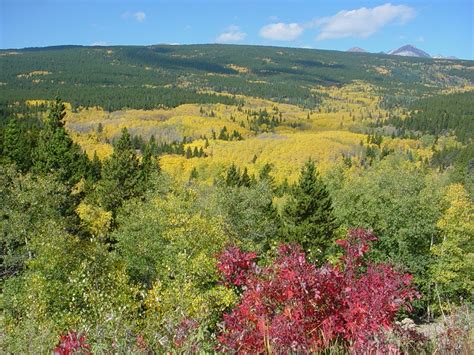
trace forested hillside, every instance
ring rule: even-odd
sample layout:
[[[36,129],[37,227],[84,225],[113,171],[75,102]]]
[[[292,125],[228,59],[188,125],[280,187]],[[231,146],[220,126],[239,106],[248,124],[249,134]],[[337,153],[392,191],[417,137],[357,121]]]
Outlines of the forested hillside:
[[[397,57],[386,55],[254,46],[209,45],[161,46],[74,47],[70,46],[0,51],[0,251],[0,324],[0,350],[6,353],[215,353],[469,353],[472,349],[472,308],[474,293],[474,62]]]
[[[58,93],[75,107],[100,106],[109,111],[125,108],[142,108],[173,107],[185,103],[231,103],[230,98],[210,96],[202,91],[209,90],[252,96],[309,107],[313,107],[319,103],[319,94],[312,89],[317,85],[344,85],[357,79],[377,85],[389,103],[395,94],[411,98],[414,92],[420,94],[452,85],[469,85],[474,81],[473,70],[474,64],[470,61],[457,61],[405,58],[385,55],[271,47],[219,45],[203,45],[171,46],[161,45],[142,47],[138,46],[90,47],[70,46],[26,49],[0,52],[2,101],[10,101],[30,99],[49,99]]]

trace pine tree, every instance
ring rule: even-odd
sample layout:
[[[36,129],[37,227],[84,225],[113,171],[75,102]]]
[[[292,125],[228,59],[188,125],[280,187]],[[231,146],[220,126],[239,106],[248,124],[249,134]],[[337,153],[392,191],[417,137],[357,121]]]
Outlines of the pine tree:
[[[122,135],[115,145],[113,155],[105,161],[102,171],[102,178],[97,187],[98,199],[100,205],[104,208],[115,213],[118,207],[120,207],[123,201],[141,194],[143,187],[143,172],[138,159],[132,146],[131,138],[126,128],[122,129]]]
[[[151,155],[154,156],[158,155],[158,148],[154,134],[153,136],[152,134],[149,140],[148,145],[149,146]]]
[[[260,169],[259,174],[259,180],[267,182],[269,186],[272,190],[273,192],[275,189],[275,181],[273,177],[272,175],[271,177],[272,164],[267,163]]]
[[[40,134],[38,145],[34,154],[34,160],[33,171],[38,174],[55,174],[59,180],[71,186],[78,182],[85,174],[87,167],[87,156],[83,154],[79,146],[73,142],[67,133],[64,126],[64,118],[66,114],[64,105],[61,99],[57,98],[52,105],[44,127]]]
[[[240,186],[249,187],[251,186],[251,180],[248,174],[247,168],[245,167],[241,177],[240,178],[240,182],[239,184]]]
[[[229,140],[229,136],[227,131],[227,127],[225,126],[221,129],[218,139],[221,140]]]
[[[192,151],[190,147],[188,147],[185,154],[186,159],[190,159],[192,156]]]
[[[88,178],[95,182],[99,181],[101,177],[102,164],[99,158],[98,157],[96,152],[94,152],[94,155],[92,160],[89,165],[88,174]]]
[[[8,123],[4,131],[3,150],[3,154],[9,163],[15,163],[18,169],[24,172],[28,171],[31,166],[31,143],[24,132],[22,131],[15,118],[11,118]]]
[[[334,232],[337,227],[336,220],[333,214],[332,200],[325,185],[319,175],[313,162],[310,159],[302,168],[298,183],[292,189],[290,197],[282,210],[283,224],[282,233],[285,239],[289,242],[295,242],[300,244],[306,252],[313,256],[319,256],[324,255],[328,248],[333,242],[334,236]]]
[[[190,174],[189,181],[196,180],[198,177],[198,173],[196,167],[192,167],[194,168],[192,169]]]
[[[240,184],[241,179],[240,178],[240,174],[239,170],[234,163],[229,167],[226,174],[225,181],[227,186],[239,186]]]

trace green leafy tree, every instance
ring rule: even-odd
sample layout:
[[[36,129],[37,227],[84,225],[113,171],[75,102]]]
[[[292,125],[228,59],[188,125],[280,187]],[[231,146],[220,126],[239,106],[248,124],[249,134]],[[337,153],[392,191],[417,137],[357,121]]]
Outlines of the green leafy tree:
[[[441,190],[444,182],[437,175],[407,159],[406,155],[402,153],[387,156],[381,161],[374,161],[371,167],[355,169],[339,166],[337,176],[333,177],[332,192],[335,213],[342,226],[348,228],[356,226],[373,230],[379,237],[379,242],[374,245],[372,256],[378,260],[389,261],[402,265],[414,276],[418,288],[425,297],[413,303],[419,315],[424,315],[429,304],[436,301],[430,269],[434,259],[429,247],[438,239],[439,230],[436,225],[441,216],[443,207]]]
[[[29,174],[23,175],[19,173],[11,166],[0,166],[0,210],[0,248],[1,252],[0,261],[0,280],[20,273],[25,267],[26,261],[35,257],[31,239],[42,230],[46,229],[51,220],[63,221],[61,212],[68,199],[66,186],[48,176],[36,178]]]
[[[445,197],[449,206],[442,217],[437,224],[441,231],[442,240],[431,248],[433,254],[435,255],[436,259],[432,269],[437,292],[442,306],[447,306],[450,302],[454,303],[458,303],[463,301],[472,302],[474,287],[474,205],[470,199],[468,193],[461,184],[454,184],[449,187]]]
[[[324,255],[335,239],[334,232],[338,226],[333,211],[332,200],[324,183],[318,173],[314,163],[310,159],[303,167],[301,171],[298,183],[293,187],[291,193],[287,202],[284,206],[282,214],[283,222],[282,232],[285,239],[289,242],[295,242],[300,244],[310,255],[315,256]]]

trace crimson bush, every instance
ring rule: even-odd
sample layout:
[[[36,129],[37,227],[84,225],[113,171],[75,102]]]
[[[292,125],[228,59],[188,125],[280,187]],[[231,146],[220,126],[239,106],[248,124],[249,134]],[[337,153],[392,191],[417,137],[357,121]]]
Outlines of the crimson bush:
[[[304,253],[298,245],[282,245],[272,265],[260,269],[256,267],[257,254],[243,252],[235,247],[228,248],[220,255],[218,267],[227,286],[239,287],[242,293],[241,300],[229,314],[224,315],[224,327],[218,338],[220,350],[242,353],[285,352],[308,352],[324,350],[336,345],[344,347],[353,353],[366,352],[397,352],[395,345],[390,344],[385,334],[393,327],[396,314],[401,309],[410,310],[410,301],[419,296],[411,283],[413,276],[398,271],[390,264],[366,262],[365,257],[370,248],[369,243],[377,239],[371,232],[361,229],[350,230],[346,239],[337,241],[344,251],[337,266],[327,264],[320,267],[308,262]]]

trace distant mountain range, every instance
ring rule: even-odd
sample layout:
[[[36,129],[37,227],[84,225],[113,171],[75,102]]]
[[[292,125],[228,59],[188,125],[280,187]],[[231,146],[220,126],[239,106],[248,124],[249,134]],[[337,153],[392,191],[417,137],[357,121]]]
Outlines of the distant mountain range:
[[[423,58],[446,59],[459,59],[453,56],[444,56],[440,55],[432,56],[426,52],[420,49],[408,44],[396,49],[394,49],[388,52],[379,52],[385,54],[402,56],[413,57]],[[367,51],[362,48],[358,47],[353,47],[349,49],[348,48],[347,52],[368,53]]]
[[[388,52],[388,54],[395,55],[425,58],[431,58],[431,56],[427,53],[426,52],[411,45],[405,45],[401,47]]]
[[[354,52],[363,53],[367,53],[367,51],[359,47],[353,47],[349,49],[348,48],[347,52]]]

